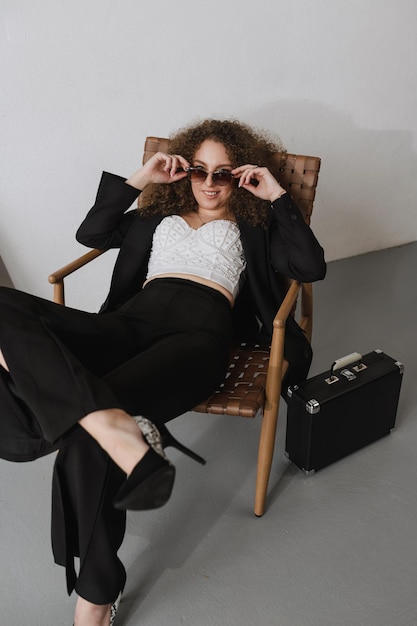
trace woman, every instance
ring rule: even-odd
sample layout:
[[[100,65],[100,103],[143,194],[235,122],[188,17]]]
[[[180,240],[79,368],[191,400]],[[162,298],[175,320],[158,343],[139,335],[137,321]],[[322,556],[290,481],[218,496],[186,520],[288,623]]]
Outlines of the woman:
[[[283,297],[278,274],[309,282],[325,277],[323,251],[288,194],[274,176],[270,154],[283,148],[255,131],[235,121],[208,120],[180,131],[172,140],[170,154],[158,153],[128,179],[103,173],[95,204],[77,232],[78,242],[101,249],[120,248],[108,296],[98,315],[63,308],[27,294],[1,290],[0,361],[3,384],[0,399],[10,415],[29,420],[41,439],[39,455],[59,447],[54,476],[53,541],[55,560],[67,568],[68,589],[78,592],[75,625],[109,624],[111,606],[125,582],[125,571],[116,554],[123,538],[126,509],[140,510],[161,506],[170,498],[176,470],[151,444],[157,435],[151,424],[140,420],[140,430],[130,415],[140,414],[163,423],[189,410],[214,390],[224,375],[233,338],[270,340],[273,317]],[[297,324],[288,322],[286,356],[291,361],[287,383],[307,376],[311,358],[310,348]],[[146,207],[127,211],[141,191],[156,183]],[[72,556],[80,555],[80,571],[76,576]],[[2,457],[19,460],[6,452]]]

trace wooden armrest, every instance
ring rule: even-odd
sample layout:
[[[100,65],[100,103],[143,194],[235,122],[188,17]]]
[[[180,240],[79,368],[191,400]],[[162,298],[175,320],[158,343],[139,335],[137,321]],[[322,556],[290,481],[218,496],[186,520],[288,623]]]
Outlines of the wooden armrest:
[[[70,274],[79,269],[105,252],[104,250],[93,249],[88,252],[75,260],[66,265],[62,268],[54,272],[48,277],[48,281],[53,284],[63,279]]]
[[[50,283],[54,285],[54,294],[53,298],[54,302],[64,305],[65,304],[64,285],[64,278],[81,268],[105,252],[104,250],[93,249],[65,266],[49,275],[48,280]]]
[[[274,333],[276,328],[281,328],[285,327],[286,321],[291,313],[297,300],[298,294],[301,287],[301,282],[294,280],[292,280],[288,289],[285,297],[274,319],[273,324],[273,331]]]
[[[289,316],[292,312],[296,303],[301,286],[300,282],[293,280],[291,282],[286,295],[273,321],[273,331],[271,344],[270,357],[266,381],[265,396],[266,394],[265,409],[272,410],[278,410],[282,379],[286,369],[288,368],[288,363],[283,360],[284,353],[285,331],[286,322]]]

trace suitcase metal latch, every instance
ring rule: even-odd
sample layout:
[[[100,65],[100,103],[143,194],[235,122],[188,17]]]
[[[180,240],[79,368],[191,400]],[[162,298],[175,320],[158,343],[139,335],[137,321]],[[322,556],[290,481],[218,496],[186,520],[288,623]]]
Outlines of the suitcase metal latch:
[[[356,376],[352,371],[345,369],[340,372],[340,374],[343,376],[349,381],[353,380],[357,377]]]
[[[292,387],[288,387],[287,392],[287,394],[288,398],[292,398],[293,394],[293,392],[297,390],[299,386],[295,385]]]
[[[316,400],[314,399],[310,399],[306,404],[306,411],[311,414],[315,414],[319,412],[321,407],[320,408],[320,403]]]

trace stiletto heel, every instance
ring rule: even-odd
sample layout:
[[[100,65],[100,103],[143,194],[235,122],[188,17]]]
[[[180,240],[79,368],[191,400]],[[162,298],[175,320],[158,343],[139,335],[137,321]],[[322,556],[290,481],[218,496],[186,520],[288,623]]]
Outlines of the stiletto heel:
[[[175,468],[166,458],[162,446],[161,438],[155,425],[149,420],[142,418],[134,418],[150,447],[144,456],[138,463],[119,490],[114,501],[115,508],[122,510],[148,510],[161,507],[168,501],[171,495],[175,478]]]
[[[192,459],[201,464],[204,465],[206,464],[206,460],[185,446],[176,439],[173,436],[168,430],[164,423],[157,424],[161,436],[162,444],[163,448],[169,447],[173,447],[180,451]]]
[[[202,465],[206,464],[206,460],[185,446],[176,439],[173,436],[166,427],[165,423],[161,422],[157,426],[147,418],[140,416],[134,416],[134,418],[148,444],[158,453],[165,458],[164,448],[169,447],[173,447],[180,451]]]

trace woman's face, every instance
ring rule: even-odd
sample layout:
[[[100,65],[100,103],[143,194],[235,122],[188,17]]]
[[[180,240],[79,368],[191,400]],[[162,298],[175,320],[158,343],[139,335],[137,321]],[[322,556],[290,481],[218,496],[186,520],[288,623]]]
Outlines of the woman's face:
[[[232,193],[233,179],[230,184],[221,186],[213,182],[211,174],[202,182],[191,182],[192,191],[199,209],[208,210],[212,210],[227,209],[228,202]],[[197,150],[192,163],[193,167],[200,167],[210,174],[221,169],[232,170],[233,166],[223,144],[214,140],[208,139],[203,142]]]

